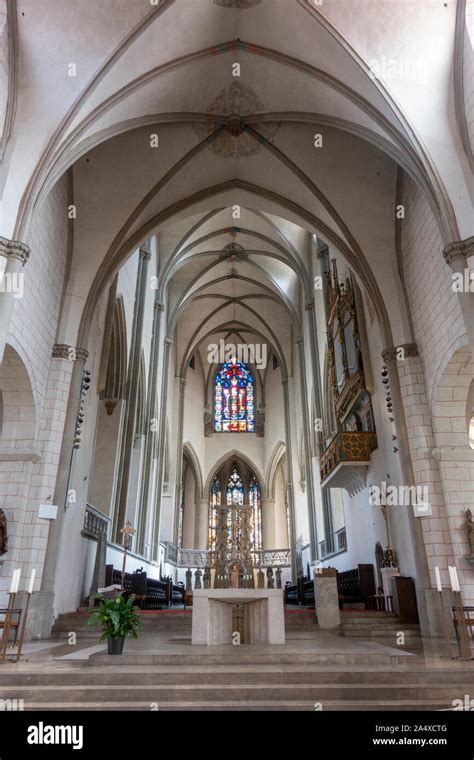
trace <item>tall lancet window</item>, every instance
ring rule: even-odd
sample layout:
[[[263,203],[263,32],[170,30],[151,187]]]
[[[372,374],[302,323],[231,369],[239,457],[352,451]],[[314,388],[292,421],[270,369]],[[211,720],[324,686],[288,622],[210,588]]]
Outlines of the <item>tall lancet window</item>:
[[[236,360],[232,360],[223,364],[216,376],[215,383],[215,409],[214,428],[215,432],[255,432],[254,397],[254,380],[246,365]]]

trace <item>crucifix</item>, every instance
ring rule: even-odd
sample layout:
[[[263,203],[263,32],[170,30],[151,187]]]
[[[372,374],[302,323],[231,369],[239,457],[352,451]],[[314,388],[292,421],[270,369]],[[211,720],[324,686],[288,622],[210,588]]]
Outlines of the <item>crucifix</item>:
[[[120,531],[123,536],[123,541],[124,551],[122,571],[121,578],[121,590],[124,591],[124,583],[126,563],[127,551],[129,551],[131,544],[132,537],[136,532],[129,520],[125,525]]]

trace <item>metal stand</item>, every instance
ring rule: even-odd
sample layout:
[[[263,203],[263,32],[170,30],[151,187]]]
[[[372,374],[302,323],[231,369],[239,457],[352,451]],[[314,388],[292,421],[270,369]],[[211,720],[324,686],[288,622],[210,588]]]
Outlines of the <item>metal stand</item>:
[[[471,648],[468,636],[463,607],[462,599],[460,591],[453,591],[455,604],[455,615],[456,619],[459,642],[460,658],[469,660],[472,659]]]
[[[11,593],[10,591],[9,596],[8,606],[7,606],[3,628],[2,642],[0,658],[0,662],[4,663],[6,659],[10,630],[12,626],[13,614],[13,610],[15,609],[15,605],[16,593]]]
[[[26,628],[27,619],[30,599],[31,595],[29,592],[24,592],[26,596],[24,611],[23,613],[19,640],[17,648],[16,657],[16,661],[20,660],[21,653],[23,645]]]

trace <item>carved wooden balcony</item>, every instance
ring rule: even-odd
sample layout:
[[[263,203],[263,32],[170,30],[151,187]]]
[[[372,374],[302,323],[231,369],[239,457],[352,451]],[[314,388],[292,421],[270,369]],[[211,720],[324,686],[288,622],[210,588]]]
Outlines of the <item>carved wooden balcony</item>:
[[[375,432],[367,432],[363,431],[347,432],[338,432],[320,459],[321,485],[333,488],[344,488],[352,496],[365,487],[368,468],[370,464],[372,452],[377,448],[377,437]]]

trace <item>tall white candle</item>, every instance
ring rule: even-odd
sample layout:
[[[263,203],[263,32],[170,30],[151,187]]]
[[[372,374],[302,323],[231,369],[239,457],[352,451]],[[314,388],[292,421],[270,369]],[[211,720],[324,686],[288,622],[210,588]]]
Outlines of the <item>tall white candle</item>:
[[[20,570],[19,568],[15,570],[13,574],[12,581],[10,589],[10,593],[17,593],[19,589],[19,585],[21,573],[21,568]]]
[[[435,573],[437,588],[438,592],[440,592],[442,591],[442,587],[440,575],[439,567],[435,567]]]
[[[16,593],[15,589],[16,583],[16,579],[18,571],[16,568],[13,572],[12,577],[10,588],[10,593]]]
[[[455,566],[451,566],[449,569],[450,569],[450,574],[452,589],[455,593],[460,591],[459,578],[458,580],[457,570]]]
[[[33,567],[31,574],[29,582],[28,593],[31,594],[33,593],[33,590],[36,573],[36,569],[34,568]]]

